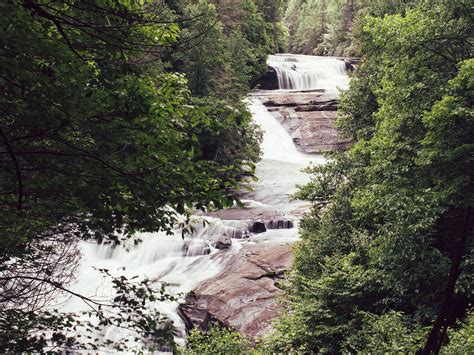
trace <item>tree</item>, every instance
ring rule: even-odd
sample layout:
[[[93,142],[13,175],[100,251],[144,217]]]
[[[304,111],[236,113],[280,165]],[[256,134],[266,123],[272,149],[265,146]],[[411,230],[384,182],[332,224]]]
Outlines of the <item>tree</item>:
[[[313,180],[299,191],[296,197],[310,201],[313,207],[302,224],[302,239],[296,247],[292,270],[285,288],[284,311],[267,343],[271,351],[337,352],[409,351],[438,352],[458,319],[466,318],[472,298],[472,255],[474,238],[471,211],[474,204],[472,149],[474,133],[472,103],[472,17],[466,2],[460,1],[422,4],[402,14],[365,18],[359,36],[363,58],[348,92],[343,94],[340,104],[338,123],[344,134],[356,140],[348,151],[331,154],[329,164],[308,168]],[[388,324],[397,332],[395,339],[387,329]]]
[[[285,23],[288,28],[289,34],[289,52],[296,52],[296,48],[294,44],[296,42],[294,37],[298,28],[299,21],[302,2],[301,0],[289,0],[285,13],[284,17]]]
[[[386,14],[403,14],[405,10],[413,7],[418,3],[423,3],[423,0],[380,0],[294,0],[290,0],[286,9],[285,22],[289,30],[289,47],[291,52],[306,54],[345,56],[359,55],[359,45],[357,39],[353,34],[361,24],[365,15],[382,17]]]
[[[183,50],[173,54],[173,66],[177,69],[186,73],[189,79],[189,83],[192,93],[200,97],[212,96],[232,103],[238,106],[244,96],[258,81],[267,70],[266,59],[268,54],[285,48],[286,33],[280,21],[278,13],[281,9],[282,3],[268,4],[251,0],[229,1],[211,1],[203,0],[193,3],[181,4],[184,28],[179,43]]]
[[[119,244],[140,231],[172,230],[178,213],[186,213],[186,205],[199,208],[228,206],[233,203],[244,172],[252,176],[253,162],[259,156],[254,144],[248,149],[256,154],[252,157],[241,158],[247,143],[257,137],[251,133],[236,142],[222,145],[222,138],[230,131],[238,133],[249,130],[250,116],[240,107],[211,108],[192,97],[184,74],[166,72],[161,58],[176,42],[180,32],[173,15],[163,3],[151,1],[78,1],[56,2],[38,0],[8,1],[0,5],[2,34],[1,38],[0,141],[0,283],[2,289],[0,318],[1,348],[3,352],[43,351],[48,345],[70,348],[107,345],[112,346],[107,339],[82,339],[73,335],[75,327],[85,327],[88,331],[97,332],[104,326],[113,324],[130,328],[139,337],[151,337],[156,344],[172,344],[173,330],[168,320],[161,316],[149,303],[157,299],[172,299],[161,286],[142,279],[133,281],[102,271],[115,285],[116,299],[105,304],[71,291],[67,286],[73,277],[78,258],[74,245],[80,240]],[[56,312],[49,301],[59,292],[80,298],[90,305],[95,320],[84,321],[76,315]],[[216,149],[208,149],[209,139],[220,143]],[[124,350],[123,343],[115,346]]]
[[[451,259],[451,265],[446,287],[437,317],[428,337],[422,353],[439,352],[445,339],[448,327],[452,323],[457,281],[462,271],[466,272],[466,266],[463,266],[466,250],[471,247],[474,219],[472,215],[473,197],[472,184],[474,147],[471,136],[474,132],[474,110],[472,109],[474,101],[474,83],[472,75],[474,71],[474,59],[460,63],[459,74],[450,82],[451,94],[444,97],[434,105],[431,111],[424,116],[424,123],[428,130],[423,142],[423,149],[420,154],[421,163],[429,166],[437,182],[435,190],[451,199],[450,204],[455,204],[444,218],[440,227],[443,240],[448,239],[451,245],[447,251]],[[472,278],[467,284],[465,280],[461,280],[461,285],[472,285]],[[452,197],[453,185],[459,189]]]
[[[194,4],[190,4],[184,8],[184,16],[196,19],[190,23],[188,28],[184,29],[183,36],[196,43],[191,44],[191,48],[184,52],[176,54],[176,59],[183,63],[182,70],[186,73],[189,80],[189,85],[194,95],[201,97],[213,94],[218,91],[218,81],[224,69],[224,56],[223,27],[217,16],[216,7],[205,0],[201,0]]]

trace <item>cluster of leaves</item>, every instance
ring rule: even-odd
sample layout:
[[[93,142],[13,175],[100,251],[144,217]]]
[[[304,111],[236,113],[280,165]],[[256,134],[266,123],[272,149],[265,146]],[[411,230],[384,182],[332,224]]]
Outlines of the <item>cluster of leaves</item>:
[[[187,344],[186,349],[183,349],[183,353],[188,354],[245,354],[249,352],[249,345],[246,339],[239,333],[217,324],[212,324],[207,332],[196,329],[191,330],[187,337]]]
[[[450,354],[463,354],[472,353],[474,350],[474,317],[472,311],[471,311],[465,322],[459,322],[455,328],[448,330],[449,343],[443,348],[443,352]]]
[[[53,310],[57,292],[79,297],[92,306],[96,300],[86,295],[73,294],[68,287],[73,280],[79,260],[77,244],[81,239],[118,245],[138,232],[166,230],[171,233],[178,213],[186,213],[186,207],[217,208],[232,205],[245,176],[254,176],[254,164],[259,158],[260,135],[244,106],[237,103],[254,75],[262,70],[266,53],[272,49],[273,8],[266,3],[247,1],[248,14],[264,28],[260,42],[250,37],[259,33],[260,28],[253,29],[253,22],[242,21],[237,27],[247,29],[224,35],[221,26],[209,20],[216,15],[216,7],[202,1],[198,3],[144,0],[85,0],[77,1],[13,0],[0,3],[0,84],[0,335],[2,351],[42,351],[45,346],[80,347],[80,338],[67,335],[81,320]],[[119,298],[105,307],[121,311],[115,314],[94,309],[98,323],[88,323],[98,332],[104,327],[123,322],[140,336],[149,337],[158,344],[174,343],[170,323],[159,314],[147,315],[144,310],[152,300],[144,290],[152,289],[149,283],[135,287],[132,281],[120,278],[116,292],[135,295]],[[217,85],[201,81],[195,85],[195,69],[206,71],[225,63],[216,79]],[[212,32],[219,28],[223,37],[216,41]],[[94,338],[94,342],[85,340],[86,348],[92,343],[110,345]],[[201,61],[195,57],[206,53],[212,53]],[[219,64],[212,58],[219,55]],[[225,76],[233,72],[228,82]]]
[[[455,349],[472,348],[472,343],[460,343],[456,322],[466,317],[473,300],[472,257],[474,242],[474,179],[474,110],[474,61],[472,57],[472,9],[465,0],[424,2],[410,10],[381,18],[372,16],[365,18],[358,37],[364,56],[349,89],[341,98],[338,123],[344,135],[353,138],[354,144],[347,151],[331,154],[327,165],[308,168],[313,177],[310,183],[302,187],[296,197],[310,201],[313,207],[302,223],[302,238],[295,250],[292,272],[286,285],[286,295],[282,301],[284,312],[275,325],[275,333],[266,340],[267,350],[332,353],[347,352],[408,352],[437,353],[444,344]],[[470,321],[458,331],[472,341]]]
[[[0,314],[0,344],[3,351],[9,353],[19,353],[44,350],[55,351],[62,349],[79,349],[94,350],[106,348],[121,351],[133,349],[140,350],[144,340],[148,340],[154,349],[158,346],[174,347],[172,341],[175,331],[172,323],[157,310],[156,301],[167,302],[176,301],[175,297],[166,293],[166,284],[159,285],[147,279],[138,281],[130,280],[123,276],[113,276],[107,269],[99,269],[105,279],[112,283],[115,293],[111,301],[107,296],[101,299],[96,297],[89,297],[64,289],[69,296],[79,298],[91,308],[81,314],[60,312],[56,309],[39,308],[38,310],[13,308],[4,309]],[[109,338],[103,331],[104,327],[113,328],[115,332],[120,331],[126,336],[119,340],[115,337]],[[50,279],[43,282],[52,283],[54,287],[62,288],[61,284],[55,284]]]

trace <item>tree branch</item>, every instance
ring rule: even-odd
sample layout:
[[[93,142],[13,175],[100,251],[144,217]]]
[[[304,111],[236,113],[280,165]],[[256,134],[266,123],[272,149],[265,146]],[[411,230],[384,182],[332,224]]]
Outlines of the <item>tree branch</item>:
[[[46,19],[50,21],[54,24],[58,31],[65,41],[70,50],[83,61],[84,57],[79,54],[67,36],[64,30],[60,21],[55,17],[43,9],[42,7],[32,0],[23,0],[23,6],[28,9],[33,10],[35,14]]]
[[[8,139],[4,133],[2,129],[0,129],[0,134],[2,137],[9,153],[15,166],[18,185],[18,195],[17,210],[20,211],[22,210],[23,196],[23,181],[19,163]]]

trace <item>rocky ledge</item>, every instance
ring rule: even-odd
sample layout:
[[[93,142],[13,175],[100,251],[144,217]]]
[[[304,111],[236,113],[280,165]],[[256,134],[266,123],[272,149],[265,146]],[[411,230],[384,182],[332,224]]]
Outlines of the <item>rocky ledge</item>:
[[[296,91],[270,91],[261,91],[255,94],[263,103],[268,109],[288,131],[298,149],[303,152],[311,154],[332,151],[346,148],[351,141],[340,136],[338,131],[335,126],[336,114],[338,103],[333,97],[328,95],[322,90]]]
[[[242,249],[236,254],[231,255],[222,272],[202,284],[186,298],[186,302],[179,307],[179,314],[184,321],[188,330],[195,327],[206,331],[212,322],[217,322],[233,328],[241,332],[252,342],[269,332],[271,320],[278,315],[279,306],[275,298],[282,293],[279,287],[280,281],[291,262],[291,242],[268,243],[250,244],[243,245]]]

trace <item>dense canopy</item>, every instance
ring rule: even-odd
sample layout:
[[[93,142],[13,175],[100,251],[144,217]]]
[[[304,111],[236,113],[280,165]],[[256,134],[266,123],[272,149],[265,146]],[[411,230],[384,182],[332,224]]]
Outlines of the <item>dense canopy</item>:
[[[465,1],[420,2],[417,6],[384,17],[370,16],[359,19],[358,39],[362,61],[340,103],[338,123],[342,133],[354,142],[349,150],[332,155],[328,164],[307,169],[314,178],[295,196],[312,202],[312,210],[304,220],[302,238],[295,251],[293,269],[286,286],[285,311],[275,326],[275,332],[268,340],[269,348],[278,351],[311,351],[324,353],[355,352],[411,352],[436,353],[447,343],[446,351],[462,352],[472,348],[472,274],[474,165],[473,145],[474,129],[473,103],[472,10]],[[467,333],[471,334],[462,342],[456,331]],[[469,319],[464,329],[457,321]]]
[[[174,324],[150,303],[177,300],[156,280],[126,278],[103,268],[99,270],[116,292],[110,300],[97,299],[71,290],[81,259],[78,244],[88,242],[117,246],[138,243],[137,233],[164,231],[171,234],[178,224],[185,236],[192,211],[224,208],[239,204],[239,193],[255,175],[262,135],[242,100],[267,71],[267,54],[288,51],[292,53],[360,57],[348,90],[339,96],[337,126],[341,135],[351,141],[349,148],[329,154],[327,164],[307,167],[311,182],[300,187],[294,198],[308,201],[311,207],[301,222],[301,239],[294,248],[293,263],[283,283],[282,312],[273,324],[273,331],[255,346],[223,324],[210,326],[209,332],[194,330],[188,335],[187,353],[245,353],[253,350],[264,353],[466,353],[473,352],[474,141],[473,8],[469,0],[117,0],[8,0],[0,3],[0,352],[13,353],[91,349],[142,350],[177,350]],[[77,297],[91,307],[87,313],[65,313],[57,301],[63,297]],[[129,331],[130,338],[115,342],[103,330],[111,325]]]
[[[78,258],[76,244],[80,239],[119,244],[141,231],[171,230],[177,221],[177,213],[188,213],[186,208],[219,208],[234,204],[239,188],[247,183],[242,176],[253,176],[254,162],[258,159],[260,134],[240,100],[252,81],[263,70],[266,53],[276,50],[274,9],[246,0],[247,14],[236,24],[220,23],[214,4],[202,0],[195,4],[184,1],[169,3],[158,1],[72,1],[15,0],[0,3],[1,26],[0,103],[2,110],[0,129],[0,286],[0,349],[4,352],[41,351],[46,344],[72,347],[97,346],[108,340],[83,340],[73,337],[76,317],[55,312],[49,305],[57,291],[72,294],[67,285],[74,279]],[[123,311],[110,318],[99,306],[94,308],[101,321],[99,326],[123,322],[143,336],[155,336],[157,343],[172,343],[172,330],[162,326],[165,319],[143,315],[145,305],[134,301],[145,300],[152,287],[147,283],[137,285],[122,279],[115,279],[118,297],[108,308]],[[193,77],[196,64],[205,73],[198,78]],[[96,325],[85,322],[81,325],[93,329]],[[263,37],[254,40],[255,30]],[[262,29],[253,28],[256,22]]]

